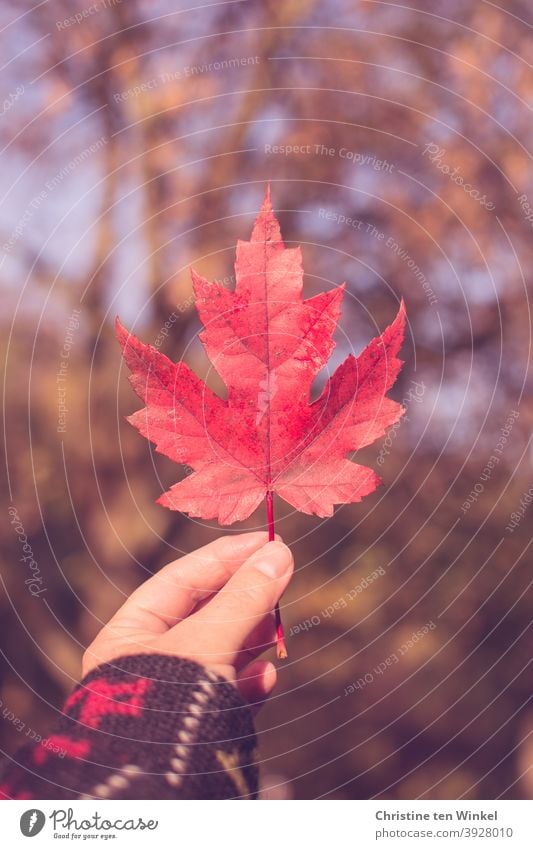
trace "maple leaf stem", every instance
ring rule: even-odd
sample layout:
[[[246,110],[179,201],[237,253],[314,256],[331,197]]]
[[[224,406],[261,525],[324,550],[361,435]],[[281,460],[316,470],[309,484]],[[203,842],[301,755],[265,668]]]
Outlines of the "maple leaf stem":
[[[286,659],[288,656],[284,638],[284,631],[281,616],[279,602],[277,602],[275,608],[276,637],[277,659]],[[269,490],[266,494],[267,513],[269,541],[273,541],[275,538],[274,513],[273,504],[273,492]]]

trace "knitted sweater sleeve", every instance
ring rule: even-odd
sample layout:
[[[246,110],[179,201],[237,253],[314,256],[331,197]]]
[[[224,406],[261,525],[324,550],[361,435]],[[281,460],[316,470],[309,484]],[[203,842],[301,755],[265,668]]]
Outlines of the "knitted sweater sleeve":
[[[98,667],[87,675],[68,698],[54,733],[42,741],[22,747],[5,767],[0,782],[0,799],[217,799],[256,798],[258,776],[254,756],[256,742],[250,709],[231,683],[191,661],[166,655],[151,654],[124,657]]]

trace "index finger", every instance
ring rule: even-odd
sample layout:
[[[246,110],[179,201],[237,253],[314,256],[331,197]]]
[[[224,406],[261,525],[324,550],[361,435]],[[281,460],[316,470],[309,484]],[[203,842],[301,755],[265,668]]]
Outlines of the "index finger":
[[[249,556],[264,545],[268,538],[267,532],[251,532],[242,534],[222,536],[210,543],[170,563],[137,588],[109,622],[108,626],[127,624],[157,633],[162,633],[190,614],[199,602],[223,587]]]

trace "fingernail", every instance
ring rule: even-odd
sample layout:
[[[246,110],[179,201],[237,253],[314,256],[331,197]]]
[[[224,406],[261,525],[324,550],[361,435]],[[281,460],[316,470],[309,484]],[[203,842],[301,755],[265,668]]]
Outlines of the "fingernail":
[[[238,545],[241,544],[245,546],[251,542],[261,541],[264,545],[268,541],[267,532],[265,531],[250,531],[232,535],[227,538]],[[275,535],[276,540],[282,540],[281,536],[277,533]]]
[[[251,565],[259,571],[271,578],[278,578],[284,575],[288,570],[292,563],[292,554],[289,548],[281,541],[274,540],[266,544],[251,560]]]

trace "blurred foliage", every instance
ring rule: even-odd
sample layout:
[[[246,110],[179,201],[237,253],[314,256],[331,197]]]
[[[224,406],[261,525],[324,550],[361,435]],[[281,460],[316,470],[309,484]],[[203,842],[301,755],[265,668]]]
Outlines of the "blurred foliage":
[[[531,482],[530,318],[528,301],[533,243],[526,204],[533,201],[530,141],[533,86],[531,9],[519,0],[502,5],[472,0],[403,4],[351,0],[223,3],[184,13],[168,2],[116,1],[89,15],[83,2],[1,3],[4,99],[24,89],[4,111],[0,127],[4,191],[0,222],[4,259],[1,266],[7,494],[22,523],[47,590],[37,599],[28,592],[21,548],[6,508],[2,524],[2,705],[44,736],[79,671],[80,652],[130,591],[167,561],[214,538],[221,531],[153,504],[178,471],[123,422],[137,404],[125,378],[111,324],[116,312],[133,331],[206,376],[210,366],[198,342],[189,265],[208,277],[231,280],[235,240],[247,238],[268,179],[287,243],[302,243],[308,296],[346,280],[347,293],[333,366],[352,348],[357,351],[393,318],[400,296],[406,299],[410,326],[404,371],[393,395],[404,399],[416,381],[425,388],[392,438],[360,452],[383,476],[384,486],[360,505],[341,507],[328,522],[293,514],[277,503],[278,529],[294,550],[298,570],[283,605],[287,631],[314,617],[320,622],[290,638],[290,658],[280,671],[280,686],[258,721],[264,773],[297,798],[515,798],[532,796],[530,510],[512,533],[505,529]],[[512,410],[520,411],[498,461],[468,510],[461,507],[477,485]],[[429,621],[437,625],[381,674],[373,672]],[[379,568],[386,572],[331,615],[322,613]],[[24,737],[5,717],[0,726],[3,750],[11,754]],[[65,380],[57,382],[73,309],[82,311],[71,335]],[[58,433],[58,387],[66,391],[65,430]],[[452,171],[488,201],[489,209],[457,182]],[[345,688],[366,675],[372,681],[344,696]],[[301,152],[275,153],[275,145],[298,146]],[[265,523],[259,512],[244,527]]]

